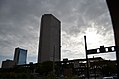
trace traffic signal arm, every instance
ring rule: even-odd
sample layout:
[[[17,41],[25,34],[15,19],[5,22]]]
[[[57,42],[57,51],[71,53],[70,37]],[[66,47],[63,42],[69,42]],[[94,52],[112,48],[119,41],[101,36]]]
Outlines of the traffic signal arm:
[[[113,52],[117,50],[118,49],[117,46],[112,46],[108,47],[100,46],[100,48],[93,49],[87,50],[87,54],[93,54],[104,53]],[[106,51],[106,49],[107,49],[107,50]]]

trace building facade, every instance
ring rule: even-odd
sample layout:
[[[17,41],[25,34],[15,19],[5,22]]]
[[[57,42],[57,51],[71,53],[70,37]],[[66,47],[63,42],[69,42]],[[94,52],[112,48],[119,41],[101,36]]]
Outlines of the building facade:
[[[2,61],[2,68],[13,68],[15,66],[15,62],[12,60],[5,60],[7,61]]]
[[[27,50],[19,48],[15,48],[14,59],[14,60],[17,66],[18,65],[26,64],[27,54]]]
[[[61,27],[61,23],[56,17],[51,14],[44,14],[41,19],[41,23],[40,34],[39,43],[38,58],[38,63],[46,61],[60,61],[60,38],[61,40],[60,35],[61,28],[59,27]]]

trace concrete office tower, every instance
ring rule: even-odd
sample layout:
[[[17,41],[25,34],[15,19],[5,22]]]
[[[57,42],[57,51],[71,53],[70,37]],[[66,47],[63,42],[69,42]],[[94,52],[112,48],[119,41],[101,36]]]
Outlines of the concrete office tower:
[[[60,38],[61,40],[60,35],[61,28],[59,27],[61,27],[61,23],[56,17],[51,14],[44,14],[41,19],[41,23],[40,36],[39,43],[38,58],[38,63],[46,61],[54,61],[52,60],[56,61],[60,61],[61,56],[59,55],[61,55],[60,52]]]
[[[14,59],[14,60],[17,66],[18,65],[26,64],[27,52],[27,50],[19,48],[15,48]]]

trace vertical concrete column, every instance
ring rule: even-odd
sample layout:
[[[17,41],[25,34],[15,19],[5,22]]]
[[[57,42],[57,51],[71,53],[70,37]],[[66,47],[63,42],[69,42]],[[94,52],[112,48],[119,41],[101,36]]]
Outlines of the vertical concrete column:
[[[118,8],[119,10],[119,5],[118,0],[106,0],[107,2],[107,3],[111,17],[113,27],[115,39],[115,43],[117,50],[116,48],[116,52],[117,66],[117,70],[118,68],[117,73],[119,79],[119,12]]]

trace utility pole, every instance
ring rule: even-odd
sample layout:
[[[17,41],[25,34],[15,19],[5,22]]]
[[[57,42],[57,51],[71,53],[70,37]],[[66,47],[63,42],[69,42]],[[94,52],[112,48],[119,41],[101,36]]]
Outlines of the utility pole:
[[[89,79],[89,69],[88,60],[87,47],[86,36],[84,36],[85,46],[86,58],[87,70],[87,78]]]

